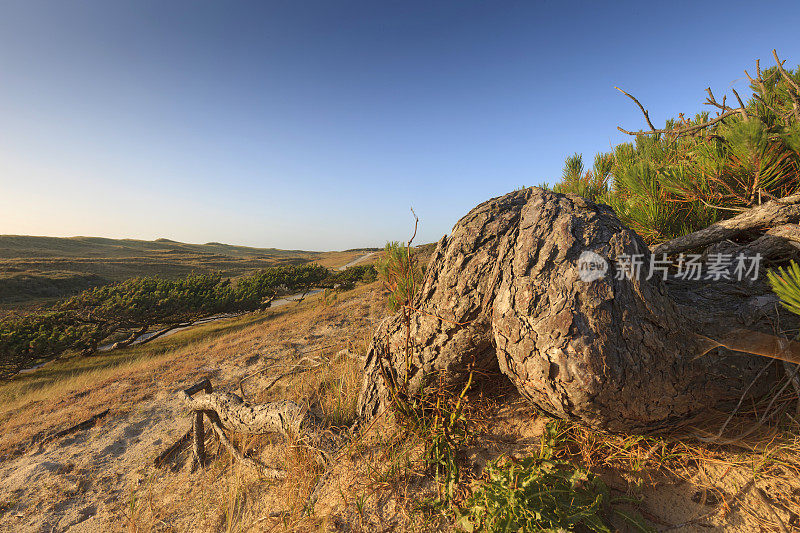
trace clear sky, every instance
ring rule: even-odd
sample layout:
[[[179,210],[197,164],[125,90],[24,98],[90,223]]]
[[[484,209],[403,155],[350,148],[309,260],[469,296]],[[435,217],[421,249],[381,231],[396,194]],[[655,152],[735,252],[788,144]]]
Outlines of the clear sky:
[[[793,66],[800,64],[800,2],[725,2],[410,1],[124,1],[2,0],[0,4],[0,233],[64,236],[84,235],[207,242],[324,250],[383,245],[387,240],[407,239],[412,228],[411,206],[421,218],[417,243],[435,241],[475,204],[513,189],[558,180],[565,157],[577,151],[589,162],[595,153],[627,139],[615,127],[642,128],[639,110],[613,87],[617,85],[640,98],[657,124],[680,112],[698,112],[709,85],[720,94],[730,87],[748,88],[742,69],[753,69],[756,58],[769,66],[773,47]]]

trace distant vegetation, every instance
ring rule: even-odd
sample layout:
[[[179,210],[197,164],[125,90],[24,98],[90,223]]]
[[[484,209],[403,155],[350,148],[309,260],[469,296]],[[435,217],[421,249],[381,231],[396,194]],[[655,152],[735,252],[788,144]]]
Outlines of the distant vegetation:
[[[351,289],[360,281],[375,281],[376,272],[373,266],[358,266],[335,272],[316,264],[295,266],[271,267],[237,279],[224,278],[221,274],[195,274],[176,280],[153,277],[139,277],[113,284],[88,290],[62,301],[43,311],[15,318],[7,318],[0,323],[0,378],[9,376],[37,361],[54,357],[68,351],[92,354],[105,342],[123,335],[121,345],[128,344],[153,327],[167,328],[221,313],[252,311],[267,306],[275,296],[296,292],[307,292],[314,287],[324,287],[336,290]]]
[[[668,121],[662,130],[653,127],[646,111],[641,106],[650,130],[627,132],[635,135],[635,142],[619,144],[612,152],[596,155],[591,169],[585,169],[581,154],[574,154],[566,159],[562,180],[554,187],[557,192],[573,193],[611,206],[623,222],[637,232],[649,243],[661,242],[702,228],[769,199],[778,198],[800,191],[800,68],[792,70],[777,66],[761,71],[758,65],[755,78],[750,78],[753,95],[744,103],[733,90],[738,106],[733,108],[725,97],[719,102],[709,88],[706,103],[720,112],[713,118],[706,111],[692,118],[680,117]]]
[[[236,246],[213,242],[205,244],[187,244],[165,239],[150,241],[88,237],[61,238],[7,235],[0,235],[0,317],[4,308],[18,311],[23,307],[55,302],[58,298],[74,295],[82,291],[135,277],[157,276],[168,279],[181,279],[193,274],[209,274],[219,273],[224,277],[235,278],[265,267],[299,265],[317,262],[327,267],[345,263],[354,255],[346,252],[317,252]]]

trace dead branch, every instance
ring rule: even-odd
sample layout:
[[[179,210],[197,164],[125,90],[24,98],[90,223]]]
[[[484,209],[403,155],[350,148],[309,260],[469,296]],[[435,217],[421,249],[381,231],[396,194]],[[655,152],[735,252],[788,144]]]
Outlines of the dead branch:
[[[254,469],[263,476],[270,479],[284,479],[287,474],[283,471],[271,468],[256,460],[245,456],[231,443],[225,434],[221,425],[209,415],[210,425],[223,445],[236,460]]]
[[[203,425],[203,416],[207,417],[212,429],[219,439],[220,443],[230,452],[234,459],[256,470],[264,476],[271,479],[279,479],[285,477],[285,473],[267,466],[240,453],[225,435],[225,429],[246,434],[265,434],[276,433],[290,440],[303,439],[307,445],[320,452],[324,457],[328,457],[328,453],[325,449],[330,442],[326,440],[328,432],[324,431],[320,420],[308,409],[294,402],[286,400],[263,404],[249,404],[233,393],[212,392],[212,387],[208,378],[179,393],[185,404],[191,409],[193,420],[193,468],[196,463],[203,467],[205,460],[205,431]],[[189,438],[185,436],[159,457],[167,456],[180,446],[181,442]],[[195,399],[193,395],[203,390],[207,393]]]
[[[710,95],[706,99],[705,104],[713,106],[718,108],[726,112],[729,108],[725,103],[725,96],[723,96],[723,103],[719,104],[716,100],[710,87],[706,87],[706,92]]]
[[[104,417],[109,413],[110,409],[107,409],[79,423],[46,437],[38,443],[41,450],[41,448],[46,444],[54,440],[78,431],[89,429],[94,426],[96,422]],[[36,444],[35,441],[30,444]]]
[[[627,96],[635,102],[642,112],[650,129],[649,131],[641,130],[635,132],[624,129],[618,126],[618,130],[624,133],[631,135],[673,134],[679,136],[679,135],[692,134],[709,127],[717,123],[734,114],[741,114],[746,118],[747,114],[743,105],[739,108],[731,108],[725,104],[725,99],[721,105],[716,100],[710,88],[705,89],[710,94],[705,103],[720,108],[723,112],[713,119],[702,123],[680,128],[664,129],[656,129],[650,120],[648,112],[636,98],[618,87],[614,87]]]
[[[203,411],[195,411],[193,417],[192,431],[193,439],[193,457],[191,469],[193,471],[196,465],[203,469],[205,466],[205,431],[203,423]]]
[[[185,322],[171,325],[166,328],[161,330],[144,340],[137,344],[143,345],[152,341],[176,329],[188,327],[192,326],[196,322]]]
[[[618,87],[614,87],[634,101],[639,108],[642,112],[651,131],[655,131],[656,129],[652,123],[649,117],[649,113],[648,112],[639,101],[638,99]],[[617,128],[626,133],[630,133],[620,128]]]
[[[736,90],[735,88],[731,87],[731,90],[735,96],[739,104],[740,108],[741,110],[742,108],[742,113],[741,113],[744,121],[748,121],[749,117],[744,109],[746,107],[741,98],[739,94]]]
[[[711,339],[705,336],[696,334],[702,341],[702,352],[697,357],[704,355],[716,347],[723,347],[735,351],[779,360],[787,362],[800,364],[800,342],[795,341],[766,333],[744,329],[736,329],[731,331],[722,339]]]
[[[251,434],[265,434],[276,433],[290,438],[294,438],[303,434],[306,429],[317,425],[316,417],[307,409],[294,402],[285,400],[263,404],[252,405],[245,402],[237,395],[230,393],[211,392],[198,398],[193,398],[185,394],[185,402],[192,411],[213,412],[217,414],[223,427],[237,432]]]
[[[194,385],[184,390],[184,393],[190,397],[202,390],[207,393],[211,393],[213,389],[210,380],[206,378]]]
[[[705,89],[709,96],[704,103],[722,110],[718,116],[708,121],[693,125],[668,129],[656,129],[650,120],[648,112],[636,98],[616,86],[615,88],[633,100],[642,112],[650,129],[648,130],[630,131],[618,126],[618,130],[626,134],[635,136],[642,135],[669,134],[678,136],[685,135],[691,135],[716,124],[735,114],[739,114],[746,121],[750,120],[744,103],[735,89],[731,89],[739,104],[739,108],[733,108],[727,105],[724,96],[721,104],[716,100],[710,87]],[[793,114],[796,120],[800,123],[800,86],[783,67],[783,63],[779,58],[775,49],[773,49],[773,56],[776,62],[778,70],[783,78],[791,88],[788,92],[793,104],[792,110],[788,115],[784,115],[767,103],[763,96],[767,93],[763,76],[760,66],[760,60],[756,60],[756,78],[751,77],[746,70],[744,72],[750,82],[760,88],[761,94],[753,94],[757,99],[777,116],[784,118],[788,127],[788,117]]]
[[[735,114],[739,114],[746,111],[738,108],[720,114],[720,115],[713,119],[706,122],[682,128],[666,129],[653,129],[649,131],[640,130],[635,132],[624,129],[618,126],[617,129],[626,134],[635,136],[642,135],[665,134],[671,134],[677,136],[696,133],[701,130],[709,127]]]
[[[793,110],[796,120],[800,123],[800,87],[791,76],[787,73],[783,67],[783,62],[780,61],[775,49],[773,49],[773,56],[776,62],[779,71],[784,79],[794,90],[794,92],[790,90],[788,92],[793,102]]]
[[[673,254],[703,247],[738,235],[747,230],[772,228],[776,226],[788,224],[796,224],[800,219],[800,193],[777,200],[770,201],[754,207],[734,217],[714,224],[708,227],[656,246],[652,251],[656,254]]]
[[[729,254],[734,257],[742,254],[746,257],[753,257],[757,254],[766,260],[775,261],[784,261],[800,255],[800,224],[786,224],[769,229],[764,235],[747,244],[738,244],[729,240],[707,247],[703,255],[714,253]]]
[[[111,348],[112,350],[128,346],[141,336],[145,334],[150,327],[147,325],[143,325],[138,331],[132,332],[128,338],[122,341],[117,342],[113,344]]]

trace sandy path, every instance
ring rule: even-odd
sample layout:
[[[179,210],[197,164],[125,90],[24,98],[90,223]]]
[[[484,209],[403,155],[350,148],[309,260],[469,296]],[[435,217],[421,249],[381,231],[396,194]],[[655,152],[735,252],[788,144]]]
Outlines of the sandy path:
[[[354,266],[364,261],[365,261],[377,253],[375,252],[370,252],[342,266],[337,269],[339,271],[343,271],[350,267]]]

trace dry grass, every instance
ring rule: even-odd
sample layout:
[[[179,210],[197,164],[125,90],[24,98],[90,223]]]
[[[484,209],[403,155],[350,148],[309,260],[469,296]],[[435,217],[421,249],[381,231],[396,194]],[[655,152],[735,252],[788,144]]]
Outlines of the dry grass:
[[[188,490],[184,490],[179,502],[153,501],[130,518],[131,531],[151,531],[157,529],[162,517],[176,512],[176,504],[195,509],[195,528],[202,530],[229,531],[260,531],[271,528],[309,531],[324,525],[325,520],[307,516],[306,509],[309,494],[325,471],[325,464],[319,453],[300,442],[282,442],[269,437],[233,434],[232,442],[246,454],[257,457],[275,467],[286,471],[288,477],[283,481],[267,481],[233,461],[225,451],[209,442],[211,462],[193,481],[193,486]],[[359,365],[350,358],[337,359],[331,357],[331,364],[317,370],[293,376],[267,392],[256,396],[255,401],[268,401],[278,398],[289,398],[308,405],[321,414],[332,430],[340,429],[353,421],[361,374]],[[150,488],[144,493],[163,492],[165,484],[170,487],[181,480],[162,479],[152,483],[156,489]],[[188,459],[188,450],[183,459]]]
[[[800,527],[800,434],[797,426],[790,418],[782,417],[770,427],[764,427],[741,438],[735,438],[746,428],[754,428],[769,399],[766,399],[749,412],[743,412],[730,420],[726,443],[704,442],[701,438],[719,427],[728,418],[723,413],[704,419],[702,426],[683,427],[659,436],[608,434],[569,423],[559,422],[561,444],[558,450],[560,456],[590,469],[601,476],[612,489],[640,501],[636,508],[655,526],[691,530],[700,527],[723,527],[727,529],[747,531],[756,529],[785,530]],[[679,512],[669,507],[682,500],[683,506]]]
[[[324,520],[305,516],[308,495],[324,471],[324,465],[318,453],[299,443],[285,443],[258,436],[233,435],[232,441],[243,451],[287,472],[287,481],[272,482],[261,479],[252,472],[232,462],[224,450],[219,450],[209,440],[211,464],[193,479],[191,488],[173,485],[186,482],[184,476],[154,476],[151,488],[135,492],[144,495],[178,491],[180,500],[166,501],[162,498],[145,500],[147,504],[138,506],[136,513],[126,511],[132,531],[148,531],[160,529],[165,516],[169,516],[189,507],[193,527],[201,530],[258,531],[271,528],[308,530],[323,524]],[[326,420],[330,428],[337,431],[353,422],[357,397],[361,382],[360,363],[348,357],[336,357],[336,353],[347,345],[364,353],[372,320],[354,320],[350,328],[344,323],[348,336],[334,339],[313,332],[304,339],[291,339],[305,328],[326,330],[332,322],[343,326],[342,309],[332,309],[309,300],[288,311],[286,319],[270,319],[269,328],[273,341],[280,339],[279,358],[266,359],[261,369],[242,384],[249,401],[263,402],[286,398],[308,405]],[[241,358],[243,345],[253,340],[253,332],[245,329],[236,341],[229,335],[212,344],[208,346],[209,351],[223,356],[234,353]],[[359,307],[362,317],[381,307],[368,291],[361,288],[345,295],[339,305]],[[284,378],[265,391],[264,383],[307,358],[326,362],[323,366]],[[235,381],[225,388],[236,390],[239,381]],[[187,458],[185,451],[179,463]]]
[[[0,387],[0,456],[10,457],[23,450],[32,437],[73,424],[111,405],[112,411],[100,426],[120,425],[130,413],[161,404],[171,393],[209,375],[217,389],[239,392],[239,380],[249,401],[264,402],[286,398],[308,405],[337,433],[353,422],[362,369],[356,360],[336,355],[343,346],[364,354],[377,321],[386,313],[375,284],[341,294],[335,302],[322,303],[320,296],[290,306],[189,330],[147,345],[86,360],[60,361],[38,372]],[[210,462],[203,471],[188,472],[189,450],[182,451],[165,470],[151,467],[152,458],[176,437],[168,437],[138,462],[127,464],[131,476],[117,483],[119,491],[96,496],[110,499],[104,513],[130,531],[374,531],[387,530],[435,531],[453,528],[453,507],[436,505],[442,494],[423,456],[432,433],[409,427],[387,411],[358,433],[329,464],[301,442],[285,442],[265,436],[231,435],[233,443],[247,454],[288,473],[286,481],[268,481],[236,463],[209,437],[207,445]],[[800,440],[797,425],[783,414],[770,419],[767,427],[726,445],[700,442],[698,428],[682,428],[682,435],[611,435],[561,422],[557,454],[600,475],[617,495],[627,495],[640,503],[630,504],[657,528],[690,531],[706,526],[742,531],[800,528],[796,512],[800,507]],[[462,475],[454,505],[458,505],[482,480],[486,463],[497,458],[530,456],[538,449],[547,417],[536,412],[501,376],[486,376],[470,391],[465,416],[470,434],[457,453]],[[82,498],[86,488],[77,476],[66,494],[61,487],[36,487],[37,509],[47,509],[57,498]],[[765,405],[753,405],[732,419],[725,436],[736,436],[764,411]],[[796,398],[784,393],[772,408],[793,415]],[[11,523],[2,521],[17,504],[4,496],[0,498],[0,529]],[[714,433],[728,415],[704,421],[704,434]],[[311,513],[308,497],[324,476],[324,487]],[[287,376],[267,388],[277,376],[300,364],[313,369]],[[174,419],[172,436],[186,428],[187,419]],[[78,464],[76,471],[104,474]]]

